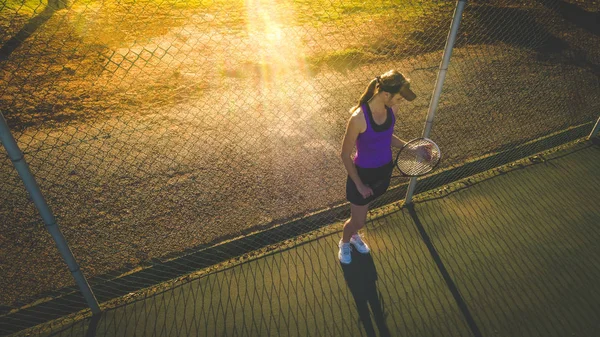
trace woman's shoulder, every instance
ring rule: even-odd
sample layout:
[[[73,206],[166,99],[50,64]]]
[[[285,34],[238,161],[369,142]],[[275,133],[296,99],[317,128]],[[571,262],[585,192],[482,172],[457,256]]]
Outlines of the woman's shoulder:
[[[361,107],[356,107],[351,110],[351,116],[349,120],[349,123],[354,126],[358,128],[360,132],[364,132],[366,129],[367,125],[365,117]]]
[[[351,118],[354,118],[355,116],[364,115],[360,106],[356,106],[350,110],[351,116]]]

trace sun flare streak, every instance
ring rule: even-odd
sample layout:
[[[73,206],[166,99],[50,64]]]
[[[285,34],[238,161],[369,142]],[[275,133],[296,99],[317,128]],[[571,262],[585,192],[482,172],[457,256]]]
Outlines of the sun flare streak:
[[[305,68],[303,47],[291,24],[295,21],[295,14],[292,8],[284,3],[273,0],[246,0],[247,18],[247,31],[260,71],[262,83],[268,83],[283,80]]]

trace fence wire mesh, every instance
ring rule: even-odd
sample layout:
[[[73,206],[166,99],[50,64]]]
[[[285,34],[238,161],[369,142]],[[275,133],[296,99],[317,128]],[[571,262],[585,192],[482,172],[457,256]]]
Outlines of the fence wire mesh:
[[[76,258],[101,303],[126,294],[272,245],[346,218],[349,213],[344,193],[346,173],[338,154],[350,110],[371,79],[392,68],[407,74],[418,99],[400,106],[395,134],[406,140],[421,135],[455,5],[455,1],[325,0],[271,1],[267,0],[123,1],[65,1],[3,0],[0,5],[0,107]],[[439,170],[419,181],[417,192],[436,190],[445,184],[588,134],[598,116],[600,54],[596,2],[548,0],[467,1],[431,136],[445,153]],[[17,331],[35,323],[64,315],[86,307],[9,158],[4,155],[0,162],[1,227],[0,232],[0,307],[5,331]],[[407,179],[398,179],[375,207],[403,198]]]

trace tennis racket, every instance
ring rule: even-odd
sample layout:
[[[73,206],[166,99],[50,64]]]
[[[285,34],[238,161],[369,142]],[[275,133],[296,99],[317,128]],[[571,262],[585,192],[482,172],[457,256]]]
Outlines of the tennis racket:
[[[435,169],[441,160],[441,152],[437,144],[430,139],[426,138],[416,138],[407,142],[399,151],[394,161],[395,166],[401,174],[393,176],[390,178],[401,177],[416,177],[425,175]]]
[[[425,175],[435,169],[441,160],[441,152],[437,144],[430,139],[426,138],[416,138],[407,142],[399,151],[394,161],[394,166],[400,171],[400,175],[392,175],[389,179],[401,177],[416,177]],[[381,180],[372,185],[369,185],[373,190],[381,187],[386,180]]]

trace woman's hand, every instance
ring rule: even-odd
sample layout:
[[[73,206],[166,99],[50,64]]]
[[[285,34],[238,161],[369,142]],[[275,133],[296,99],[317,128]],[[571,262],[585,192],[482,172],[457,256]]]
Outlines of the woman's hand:
[[[366,199],[372,195],[373,195],[373,190],[368,186],[364,184],[359,184],[361,185],[357,185],[357,189],[364,199]]]
[[[432,148],[430,144],[426,144],[418,147],[417,152],[418,160],[421,161],[430,161],[432,157]]]

